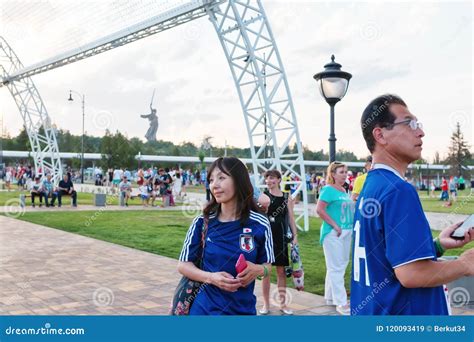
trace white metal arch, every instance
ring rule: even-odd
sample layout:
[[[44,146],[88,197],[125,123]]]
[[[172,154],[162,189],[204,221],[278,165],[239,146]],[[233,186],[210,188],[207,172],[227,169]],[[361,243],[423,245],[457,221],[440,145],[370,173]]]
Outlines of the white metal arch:
[[[61,168],[56,139],[45,108],[37,91],[29,77],[124,45],[201,17],[207,14],[215,28],[230,67],[243,111],[252,155],[254,173],[258,175],[263,171],[277,167],[285,176],[292,174],[300,179],[289,184],[296,184],[295,197],[298,193],[303,192],[304,210],[296,219],[305,221],[300,229],[308,230],[309,226],[305,172],[302,149],[295,112],[288,83],[281,58],[262,4],[260,0],[192,0],[187,3],[115,33],[31,66],[24,68],[6,42],[1,45],[10,62],[9,70],[4,70],[0,87],[5,85],[9,88],[17,103],[26,125],[35,158],[35,166],[52,169],[56,177],[61,174]],[[51,163],[45,163],[46,152],[51,156]],[[290,151],[291,142],[296,144],[296,151]],[[40,131],[40,127],[44,128],[44,135]]]
[[[307,194],[304,164],[302,149],[295,112],[288,83],[281,58],[261,1],[248,1],[230,1],[220,6],[216,4],[207,7],[208,13],[219,38],[232,73],[244,116],[252,155],[254,174],[259,174],[263,171],[275,168],[281,171],[285,177],[292,174],[298,177],[299,181],[289,182],[297,185],[295,196],[302,191],[304,200],[304,211],[296,218],[305,220],[302,229],[307,230],[309,226],[308,217]],[[297,151],[289,151],[291,142],[296,143]],[[267,149],[273,152],[268,156]]]
[[[62,169],[56,137],[49,118],[46,108],[36,87],[30,77],[23,77],[25,78],[14,79],[6,85],[14,99],[21,115],[27,132],[29,137],[36,172],[44,174],[51,173],[54,184],[58,183],[62,174]],[[12,73],[17,71],[23,69],[22,63],[6,41],[0,36],[0,70],[2,77],[6,78]]]

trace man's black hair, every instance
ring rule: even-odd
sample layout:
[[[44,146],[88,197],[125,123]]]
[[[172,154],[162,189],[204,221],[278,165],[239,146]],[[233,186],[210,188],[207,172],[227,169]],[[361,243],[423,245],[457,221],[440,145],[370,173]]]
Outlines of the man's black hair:
[[[406,103],[398,96],[391,94],[386,94],[378,97],[371,101],[364,111],[362,115],[360,123],[364,139],[370,152],[373,153],[375,146],[375,140],[372,133],[373,129],[377,127],[388,127],[395,122],[395,116],[389,111],[389,106],[393,104],[399,104],[406,107]]]

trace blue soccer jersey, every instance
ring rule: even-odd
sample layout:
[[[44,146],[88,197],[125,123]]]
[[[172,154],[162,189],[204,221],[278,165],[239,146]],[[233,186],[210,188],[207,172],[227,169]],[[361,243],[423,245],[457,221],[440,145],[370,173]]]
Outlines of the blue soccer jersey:
[[[427,288],[405,288],[396,277],[393,269],[412,262],[425,259],[436,260],[436,253],[429,224],[425,216],[417,193],[414,187],[403,179],[396,171],[387,166],[379,164],[377,168],[369,172],[362,191],[357,201],[354,222],[352,279],[351,286],[351,315],[449,315],[447,300],[442,286]]]
[[[236,277],[235,265],[241,252],[246,260],[256,264],[270,263],[274,262],[272,238],[269,222],[266,216],[252,211],[246,224],[242,225],[239,221],[221,222],[214,216],[210,216],[204,251],[204,261],[202,269],[209,272],[217,272],[224,271]],[[256,298],[253,293],[255,282],[253,282],[246,287],[241,287],[237,292],[228,292],[212,285],[205,285],[196,297],[190,311],[190,315],[256,315]],[[200,242],[203,224],[203,216],[195,218],[188,231],[179,260],[185,262],[193,262],[200,258],[202,251]]]

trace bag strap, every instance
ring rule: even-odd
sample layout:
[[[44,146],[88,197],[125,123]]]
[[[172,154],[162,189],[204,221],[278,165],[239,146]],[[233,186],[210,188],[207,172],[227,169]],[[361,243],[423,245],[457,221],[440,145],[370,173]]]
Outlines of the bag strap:
[[[200,242],[201,248],[201,257],[199,261],[198,262],[199,268],[203,269],[202,268],[204,257],[204,251],[206,243],[206,239],[208,227],[209,219],[207,216],[204,216],[203,225],[201,235],[201,244]]]
[[[203,220],[203,226],[201,236],[201,246],[204,254],[204,252],[205,242],[208,228],[209,218],[205,216]],[[203,254],[202,255],[203,257]]]

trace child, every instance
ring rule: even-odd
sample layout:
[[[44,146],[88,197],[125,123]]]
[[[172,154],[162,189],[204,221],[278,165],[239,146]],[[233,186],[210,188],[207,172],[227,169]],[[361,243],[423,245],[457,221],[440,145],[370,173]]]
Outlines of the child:
[[[142,201],[142,205],[145,207],[149,206],[148,205],[149,197],[147,189],[147,185],[141,185],[139,188],[140,193],[140,197]]]

